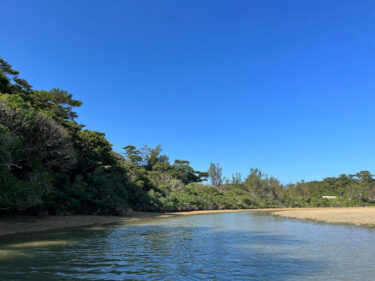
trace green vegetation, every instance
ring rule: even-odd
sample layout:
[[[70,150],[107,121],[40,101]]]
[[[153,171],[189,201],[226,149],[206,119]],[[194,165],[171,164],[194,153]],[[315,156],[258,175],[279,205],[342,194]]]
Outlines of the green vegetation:
[[[88,130],[75,121],[77,116],[73,109],[82,105],[81,101],[73,99],[71,94],[61,89],[43,90],[35,90],[26,80],[20,79],[15,69],[0,57],[0,209],[9,212],[43,212],[65,214],[83,213],[90,214],[120,214],[129,209],[153,211],[172,211],[206,209],[260,208],[268,207],[337,206],[353,206],[371,204],[375,197],[375,181],[369,172],[363,171],[354,175],[341,175],[336,178],[327,178],[322,181],[301,182],[284,186],[277,179],[267,176],[257,169],[251,169],[249,174],[243,181],[240,174],[236,173],[230,180],[222,177],[222,170],[218,164],[211,163],[208,172],[195,171],[186,160],[175,160],[172,165],[167,156],[163,153],[160,145],[154,148],[144,147],[140,149],[130,145],[124,147],[123,153],[115,152],[103,133]],[[322,199],[323,195],[333,195],[338,199]],[[211,184],[206,183],[209,177]]]

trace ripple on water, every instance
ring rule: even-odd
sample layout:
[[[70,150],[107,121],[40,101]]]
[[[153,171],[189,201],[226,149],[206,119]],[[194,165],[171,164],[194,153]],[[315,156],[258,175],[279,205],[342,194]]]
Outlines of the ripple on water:
[[[375,275],[375,265],[372,257],[375,247],[372,243],[375,231],[367,229],[302,222],[265,216],[255,216],[249,213],[233,213],[173,218],[160,220],[150,220],[125,226],[112,226],[89,231],[85,229],[73,229],[59,234],[56,240],[53,233],[32,234],[6,239],[0,239],[0,276],[13,280],[23,276],[22,280],[151,280],[212,280],[314,280],[318,279],[333,280],[357,279],[366,280]],[[2,255],[9,257],[1,260]]]

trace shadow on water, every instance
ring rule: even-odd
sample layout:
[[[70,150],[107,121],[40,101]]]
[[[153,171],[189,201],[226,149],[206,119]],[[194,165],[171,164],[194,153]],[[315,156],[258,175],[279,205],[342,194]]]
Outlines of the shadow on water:
[[[318,272],[328,270],[327,264],[321,260],[307,259],[290,255],[288,247],[293,246],[297,247],[306,243],[287,235],[269,233],[264,231],[239,231],[192,225],[182,226],[153,224],[149,225],[139,225],[102,228],[95,231],[82,230],[41,233],[34,235],[11,237],[7,239],[0,239],[0,246],[2,251],[15,251],[8,252],[9,258],[0,260],[0,272],[1,280],[143,280],[194,280],[198,279],[223,280],[236,280],[240,279],[253,280],[281,280],[294,278],[301,279],[305,276],[312,276]]]

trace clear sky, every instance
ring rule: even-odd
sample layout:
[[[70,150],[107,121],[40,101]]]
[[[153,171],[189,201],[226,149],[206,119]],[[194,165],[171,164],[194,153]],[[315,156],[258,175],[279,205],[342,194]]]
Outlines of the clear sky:
[[[246,176],[250,167],[258,167],[263,171],[280,179],[284,183],[322,178],[366,169],[371,171],[375,169],[375,1],[318,1],[285,0],[229,1],[184,0],[120,1],[36,1],[0,0],[1,16],[0,55],[17,69],[36,89],[57,87],[67,89],[85,104],[79,109],[79,122],[86,124],[87,128],[104,132],[117,151],[129,144],[140,146],[161,144],[172,161],[176,158],[189,160],[195,169],[206,170],[211,162],[220,163],[226,176],[237,171]]]

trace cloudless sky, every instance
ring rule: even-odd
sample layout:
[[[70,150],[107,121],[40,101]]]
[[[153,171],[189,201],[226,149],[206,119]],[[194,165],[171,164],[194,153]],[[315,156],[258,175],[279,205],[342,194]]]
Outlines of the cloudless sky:
[[[67,1],[0,0],[1,18],[0,55],[17,69],[37,89],[63,88],[73,93],[74,97],[83,101],[78,120],[90,129],[105,132],[117,152],[127,144],[139,146],[161,144],[172,161],[177,158],[189,160],[195,169],[207,170],[210,162],[220,163],[226,177],[237,171],[246,176],[250,167],[257,167],[285,183],[316,179],[364,170],[375,171],[375,1],[278,0],[236,1],[201,0]]]

